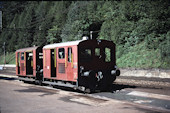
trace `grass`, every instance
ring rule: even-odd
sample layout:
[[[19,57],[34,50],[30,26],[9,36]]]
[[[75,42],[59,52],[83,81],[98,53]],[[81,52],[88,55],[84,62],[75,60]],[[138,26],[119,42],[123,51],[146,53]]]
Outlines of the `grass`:
[[[128,50],[124,50],[121,52],[117,52],[117,62],[116,62],[118,66],[118,67],[122,68],[126,68],[130,67],[135,68],[146,68],[144,69],[153,68],[170,68],[170,65],[166,62],[161,60],[161,56],[160,51],[159,49],[153,50],[153,49],[151,50],[146,48],[144,43],[141,43],[137,45],[129,48]],[[119,47],[118,48],[119,50]]]
[[[15,64],[15,52],[10,52],[12,53],[6,53],[6,64]],[[4,55],[1,55],[0,58],[0,64],[4,64]]]

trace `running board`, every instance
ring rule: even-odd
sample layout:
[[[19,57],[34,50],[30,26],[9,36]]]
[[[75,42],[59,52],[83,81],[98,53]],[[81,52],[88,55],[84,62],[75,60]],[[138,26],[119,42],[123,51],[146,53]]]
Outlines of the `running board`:
[[[59,86],[72,88],[76,90],[77,89],[84,92],[85,91],[85,87],[81,86],[74,85],[70,83],[64,83],[60,81],[56,82],[44,81],[41,82],[44,84],[46,84]],[[18,80],[26,81],[35,82],[36,80],[32,78],[30,78],[18,77]]]
[[[44,81],[41,83],[52,85],[60,86],[72,88],[76,90],[77,89],[84,92],[85,90],[85,88],[81,86],[74,85],[69,83],[66,83],[66,84],[60,81],[56,82]]]
[[[52,82],[48,81],[44,81],[41,83],[52,85],[62,86],[65,87],[76,88],[76,85],[73,85],[69,83],[65,83],[67,84],[60,82]]]
[[[35,80],[36,79],[30,78],[28,78],[18,77],[19,80],[27,81],[34,82]]]

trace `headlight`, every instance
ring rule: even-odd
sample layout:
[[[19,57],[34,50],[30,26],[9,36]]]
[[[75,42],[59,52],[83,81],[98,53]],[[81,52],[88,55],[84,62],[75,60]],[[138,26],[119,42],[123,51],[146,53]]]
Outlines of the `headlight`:
[[[116,72],[116,70],[111,70],[111,74],[114,75]]]
[[[84,69],[84,67],[82,66],[80,66],[80,73],[82,73]]]
[[[86,72],[85,73],[84,71],[83,76],[89,76],[90,72],[88,71]]]
[[[41,68],[40,73],[43,73],[43,69],[42,70]]]
[[[79,67],[81,68],[79,69],[84,70],[84,67],[82,66]]]

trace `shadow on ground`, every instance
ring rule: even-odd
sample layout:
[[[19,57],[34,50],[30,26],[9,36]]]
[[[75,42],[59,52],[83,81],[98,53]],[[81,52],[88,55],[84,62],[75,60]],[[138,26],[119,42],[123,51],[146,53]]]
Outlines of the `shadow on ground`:
[[[136,88],[136,86],[130,85],[115,84],[112,84],[111,88],[108,90],[101,91],[99,90],[94,91],[96,92],[91,92],[91,93],[106,92],[110,92],[115,93],[113,92],[119,91],[123,89],[130,88]],[[84,93],[84,92],[79,90],[75,90],[72,88],[60,86],[52,86],[44,84],[43,85],[43,86],[47,86],[52,87],[57,89],[61,89],[61,90],[73,92]],[[10,78],[4,77],[0,77],[0,79],[7,80],[17,80],[17,78]],[[36,84],[34,82],[24,81],[24,83],[31,84]],[[34,92],[34,90],[28,90],[29,93],[30,92],[32,92],[30,91]],[[25,92],[27,92],[28,91],[24,91]]]
[[[17,78],[12,78],[4,77],[0,77],[0,79],[5,80],[17,80]]]
[[[131,85],[127,85],[117,84],[113,84],[111,87],[110,91],[112,92],[116,92],[115,91],[124,89],[129,88],[136,88],[136,86]]]

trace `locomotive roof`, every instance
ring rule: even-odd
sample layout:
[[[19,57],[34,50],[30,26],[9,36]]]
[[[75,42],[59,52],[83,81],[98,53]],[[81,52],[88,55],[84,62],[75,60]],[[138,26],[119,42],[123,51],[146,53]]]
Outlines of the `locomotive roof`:
[[[34,46],[36,47],[32,47],[24,48],[16,50],[16,52],[22,52],[35,50],[40,46]]]
[[[81,42],[85,40],[76,40],[78,41],[73,41],[60,43],[56,43],[47,45],[42,48],[45,49],[46,49],[58,47],[68,46],[77,45]]]

